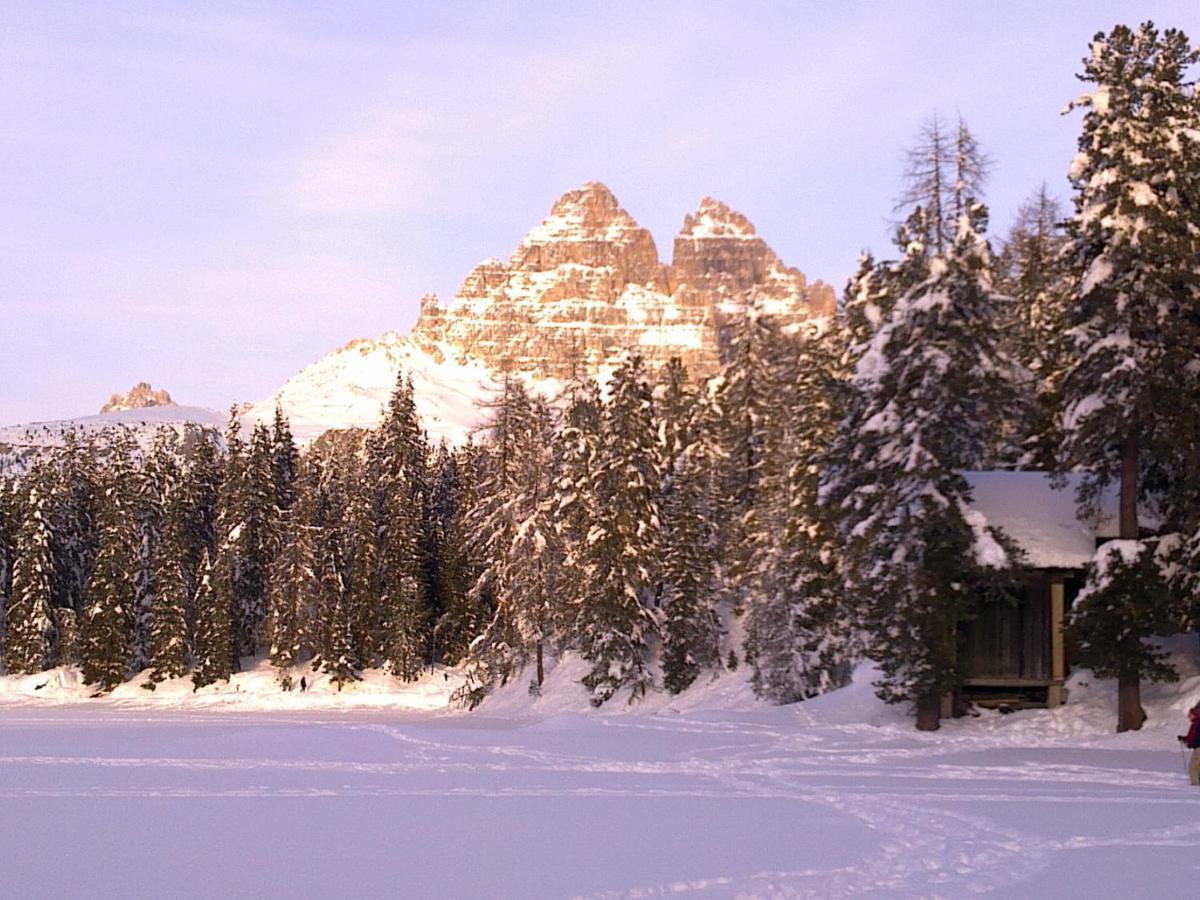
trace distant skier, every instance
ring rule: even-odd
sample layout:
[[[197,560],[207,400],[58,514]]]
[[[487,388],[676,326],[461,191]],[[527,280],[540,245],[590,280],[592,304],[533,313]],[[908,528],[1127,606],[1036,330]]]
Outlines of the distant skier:
[[[1190,783],[1196,786],[1200,786],[1200,703],[1190,709],[1188,713],[1190,726],[1187,734],[1178,736],[1178,740],[1192,750],[1188,768]]]
[[[302,676],[300,680],[300,689],[302,693],[307,691],[307,684],[306,677]]]

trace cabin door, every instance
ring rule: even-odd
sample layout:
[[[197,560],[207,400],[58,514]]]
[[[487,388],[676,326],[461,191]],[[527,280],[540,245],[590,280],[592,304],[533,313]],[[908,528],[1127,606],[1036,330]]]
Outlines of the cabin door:
[[[1050,616],[1049,580],[1036,575],[1025,584],[1016,603],[1004,601],[983,602],[978,605],[976,617],[964,623],[962,629],[965,676],[970,680],[1007,682],[1016,681],[1047,681],[1051,679]]]

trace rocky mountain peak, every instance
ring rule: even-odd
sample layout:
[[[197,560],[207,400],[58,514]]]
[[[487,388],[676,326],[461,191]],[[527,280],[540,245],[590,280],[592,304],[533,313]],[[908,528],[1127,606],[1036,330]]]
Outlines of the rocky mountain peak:
[[[100,414],[160,406],[172,406],[176,405],[167,391],[163,389],[155,390],[148,382],[138,382],[126,394],[113,394],[109,400],[100,410]]]
[[[653,239],[619,204],[612,192],[600,182],[590,182],[565,194],[554,203],[546,219],[526,235],[509,261],[509,269],[531,273],[545,272],[567,266],[612,270],[621,282],[645,283],[655,279],[659,266],[657,252]]]
[[[743,214],[732,209],[723,202],[706,196],[701,201],[696,213],[685,216],[680,236],[695,239],[726,237],[752,238],[756,236],[755,228]]]

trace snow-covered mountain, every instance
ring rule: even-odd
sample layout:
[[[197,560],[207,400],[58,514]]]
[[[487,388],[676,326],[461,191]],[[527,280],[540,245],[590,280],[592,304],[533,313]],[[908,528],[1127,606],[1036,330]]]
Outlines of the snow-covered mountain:
[[[309,439],[330,428],[374,426],[402,367],[413,377],[418,407],[432,436],[459,442],[479,423],[482,414],[474,403],[494,385],[497,373],[512,372],[549,391],[582,370],[603,378],[625,349],[637,349],[654,366],[678,355],[694,375],[705,376],[720,368],[730,319],[752,306],[788,325],[834,313],[834,290],[819,281],[809,284],[802,272],[784,265],[744,216],[706,197],[675,238],[671,264],[660,262],[653,238],[620,205],[607,187],[594,181],[567,193],[554,204],[547,218],[525,236],[507,262],[496,258],[483,262],[468,275],[448,305],[431,295],[423,297],[419,318],[410,335],[386,334],[376,340],[356,340],[315,362],[247,412],[249,420],[269,420],[277,403],[288,413],[298,438]]]
[[[173,431],[183,440],[196,433],[215,435],[223,429],[228,414],[201,407],[183,406],[172,403],[168,405],[153,405],[140,408],[119,410],[78,418],[0,427],[0,475],[24,473],[40,454],[51,452],[65,444],[69,432],[73,431],[81,439],[94,438],[101,446],[116,435],[128,436],[144,450],[149,448],[157,433],[165,429]]]
[[[379,421],[381,410],[396,384],[397,374],[404,370],[413,380],[417,408],[432,439],[458,443],[464,441],[481,417],[476,405],[495,385],[486,367],[474,360],[454,361],[443,349],[418,347],[408,338],[389,331],[376,340],[356,339],[308,366],[267,399],[250,407],[244,419],[270,422],[277,404],[288,414],[295,439],[306,443],[330,428],[371,427]]]

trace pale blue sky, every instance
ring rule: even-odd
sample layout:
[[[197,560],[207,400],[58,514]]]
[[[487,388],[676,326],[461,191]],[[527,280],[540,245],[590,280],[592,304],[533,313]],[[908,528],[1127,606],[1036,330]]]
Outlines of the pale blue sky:
[[[584,3],[78,4],[8,0],[0,4],[0,301],[5,349],[0,353],[0,424],[93,413],[110,394],[142,379],[167,388],[182,402],[218,407],[265,396],[305,365],[352,338],[411,327],[422,292],[449,297],[475,262],[507,254],[561,193],[587,180],[605,181],[669,259],[672,236],[703,195],[714,195],[745,213],[786,261],[841,288],[864,245],[885,253],[904,149],[930,112],[964,116],[997,163],[989,192],[995,234],[1003,231],[1021,199],[1044,180],[1062,197],[1079,121],[1058,112],[1080,90],[1074,75],[1094,31],[1150,18],[1200,38],[1200,15],[1194,2]]]

